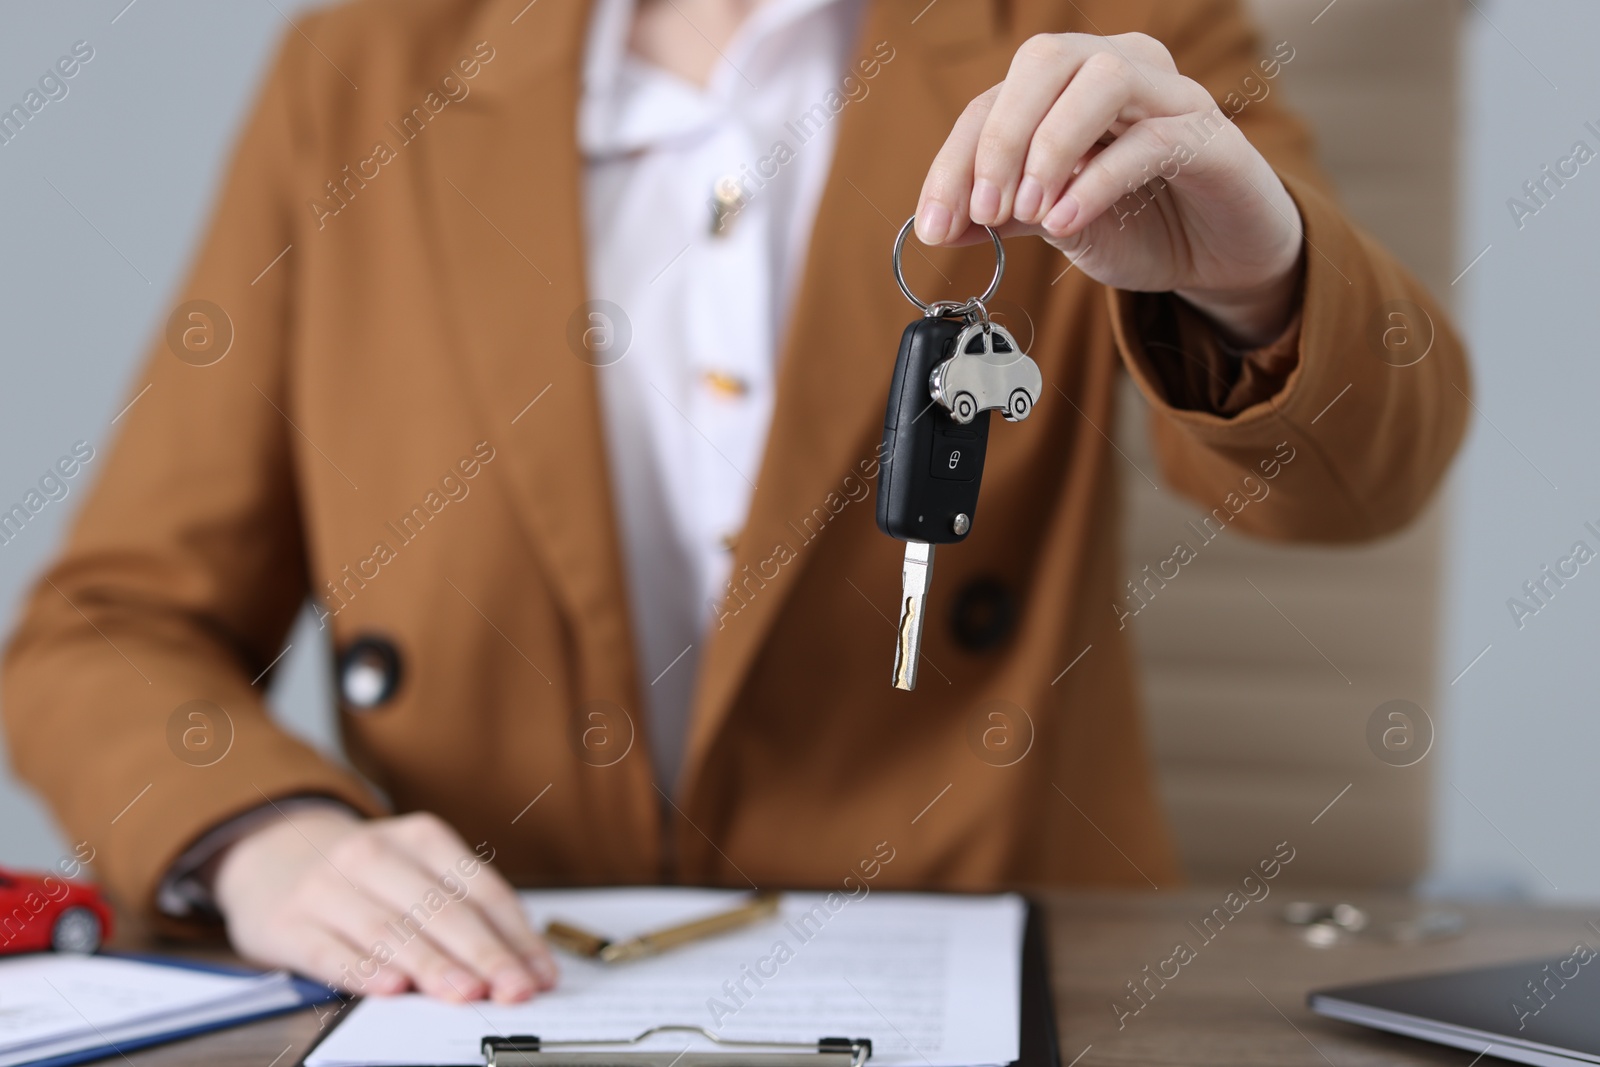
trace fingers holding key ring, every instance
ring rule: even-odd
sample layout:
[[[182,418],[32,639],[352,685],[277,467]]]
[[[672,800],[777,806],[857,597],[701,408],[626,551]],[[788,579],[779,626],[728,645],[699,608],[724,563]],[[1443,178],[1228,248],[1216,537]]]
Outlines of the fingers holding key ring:
[[[926,315],[932,316],[966,311],[975,307],[980,309],[990,301],[998,290],[1005,268],[1005,252],[1000,236],[993,228],[985,226],[994,246],[996,258],[996,266],[992,279],[983,295],[963,303],[947,301],[937,301],[931,304],[923,302],[915,295],[904,277],[902,267],[902,256],[905,243],[914,226],[916,216],[912,216],[900,229],[894,245],[892,263],[896,281],[903,295]]]

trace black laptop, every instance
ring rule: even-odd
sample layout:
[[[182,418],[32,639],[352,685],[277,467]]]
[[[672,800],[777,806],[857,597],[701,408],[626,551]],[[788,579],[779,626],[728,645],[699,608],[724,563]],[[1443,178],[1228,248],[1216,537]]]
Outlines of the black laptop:
[[[1600,1064],[1600,954],[1582,943],[1564,957],[1319,990],[1308,995],[1308,1007],[1321,1015],[1447,1045],[1506,1060],[1548,1067]]]

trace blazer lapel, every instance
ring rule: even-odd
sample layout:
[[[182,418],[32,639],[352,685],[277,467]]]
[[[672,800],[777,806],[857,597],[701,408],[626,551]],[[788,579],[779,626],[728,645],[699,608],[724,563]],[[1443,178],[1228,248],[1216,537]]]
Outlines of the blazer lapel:
[[[578,696],[613,698],[626,707],[639,708],[627,608],[594,372],[569,343],[569,324],[585,300],[581,212],[581,162],[574,132],[587,4],[570,0],[488,0],[465,39],[467,48],[483,40],[495,49],[468,98],[429,134],[430,201],[462,344],[458,357],[466,366],[491,439],[506,458],[514,503],[578,638]]]
[[[881,41],[894,51],[863,97],[842,110],[834,161],[820,205],[794,315],[783,349],[773,421],[749,517],[734,554],[733,576],[748,592],[726,604],[720,628],[714,623],[701,665],[683,782],[689,787],[699,778],[711,745],[774,621],[817,549],[804,520],[845,496],[844,478],[876,460],[890,375],[902,330],[917,312],[899,293],[890,269],[890,251],[897,229],[913,213],[926,168],[973,90],[962,95],[970,78],[949,79],[949,70],[985,53],[996,27],[995,0],[885,0],[872,6],[864,21],[857,59],[871,57]],[[994,265],[986,249],[924,249],[908,238],[907,275],[925,300],[969,297],[980,291]],[[839,581],[841,612],[866,610],[845,583]],[[885,625],[885,686],[894,631]],[[871,510],[872,497],[847,506]]]
[[[588,4],[577,0],[485,0],[465,43],[489,42],[497,54],[430,151],[431,199],[469,376],[487,422],[504,442],[516,506],[578,637],[581,694],[641,707],[594,370],[568,347],[568,322],[585,300],[580,157],[574,133]],[[793,530],[877,450],[888,379],[900,333],[914,312],[898,293],[888,267],[888,250],[898,227],[914,209],[923,173],[961,107],[981,87],[948,75],[982,54],[996,31],[998,0],[877,0],[865,18],[858,58],[867,59],[881,41],[894,50],[865,97],[841,112],[836,152],[783,351],[775,414],[752,508],[733,563],[735,575],[768,559],[776,544],[791,545],[797,557],[721,630],[713,629],[702,663],[682,784],[689,790],[766,634],[813,551]],[[908,272],[932,298],[963,298],[980,289],[991,267],[981,250],[920,250],[907,253]]]

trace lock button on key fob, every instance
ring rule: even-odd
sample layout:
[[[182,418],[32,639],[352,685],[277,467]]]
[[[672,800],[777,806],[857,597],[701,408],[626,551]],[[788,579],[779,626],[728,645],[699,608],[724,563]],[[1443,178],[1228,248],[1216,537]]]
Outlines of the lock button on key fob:
[[[975,433],[962,429],[943,433],[936,430],[933,436],[933,450],[929,473],[936,479],[965,482],[980,478],[982,473],[982,449]]]

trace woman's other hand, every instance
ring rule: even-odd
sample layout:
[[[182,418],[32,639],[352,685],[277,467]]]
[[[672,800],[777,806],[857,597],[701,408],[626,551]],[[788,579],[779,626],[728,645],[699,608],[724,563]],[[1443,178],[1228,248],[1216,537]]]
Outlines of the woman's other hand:
[[[215,896],[234,946],[242,955],[261,964],[286,967],[357,994],[384,995],[413,989],[446,1000],[522,1001],[554,986],[558,970],[548,949],[529,924],[509,883],[440,819],[427,813],[367,821],[332,806],[297,810],[236,842],[223,856],[214,882]]]

